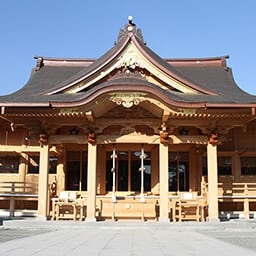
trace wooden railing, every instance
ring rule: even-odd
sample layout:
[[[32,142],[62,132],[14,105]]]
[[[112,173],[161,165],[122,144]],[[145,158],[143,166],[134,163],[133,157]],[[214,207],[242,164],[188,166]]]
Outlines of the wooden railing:
[[[0,193],[1,195],[8,194],[37,194],[38,192],[38,185],[37,183],[33,183],[14,181],[6,181],[4,182],[0,182]]]
[[[256,202],[256,183],[237,183],[231,182],[233,183],[218,183],[218,201],[223,203],[228,202],[234,202],[243,203],[243,212],[245,220],[250,218],[250,203],[255,202]],[[201,184],[201,190],[202,194],[207,195],[208,191],[208,185],[204,180]]]
[[[10,216],[14,216],[15,208],[15,200],[24,200],[22,201],[29,200],[38,200],[38,184],[36,183],[31,183],[15,181],[7,181],[3,182],[0,182],[0,199],[5,200],[9,200],[9,214]]]
[[[238,197],[243,196],[255,196],[256,198],[256,183],[218,183],[218,193],[219,197],[228,196]]]

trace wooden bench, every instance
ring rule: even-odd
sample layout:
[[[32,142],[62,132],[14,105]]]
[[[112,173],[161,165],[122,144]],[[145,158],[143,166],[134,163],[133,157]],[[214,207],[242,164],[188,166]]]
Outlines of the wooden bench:
[[[85,214],[86,200],[85,198],[78,197],[77,192],[73,191],[61,191],[59,195],[59,197],[53,198],[52,199],[52,220],[69,219],[77,220],[78,218],[78,213],[79,215],[79,219],[82,220],[85,218]]]
[[[29,201],[27,200],[34,201],[38,201],[37,184],[38,183],[30,183],[14,181],[8,181],[4,182],[0,182],[0,199],[3,200],[8,200],[9,202],[9,216],[14,218],[15,214],[15,202],[16,200]]]
[[[113,220],[133,218],[136,219],[140,219],[143,221],[147,219],[155,219],[157,218],[156,211],[156,201],[154,200],[147,200],[147,196],[145,199],[145,203],[140,201],[140,197],[134,196],[117,196],[116,198],[116,202],[111,202],[110,198],[101,198],[101,215],[104,219],[104,217],[109,217]]]
[[[244,218],[248,220],[250,217],[250,203],[252,202],[256,202],[256,183],[232,183],[231,190],[218,196],[219,203],[220,202],[236,202],[243,203],[243,210]]]
[[[180,192],[178,195],[178,199],[175,200],[173,206],[173,210],[172,208],[173,213],[172,217],[173,221],[179,220],[177,221],[188,220],[204,221],[204,206],[205,208],[203,197],[199,196],[198,197],[198,192]]]

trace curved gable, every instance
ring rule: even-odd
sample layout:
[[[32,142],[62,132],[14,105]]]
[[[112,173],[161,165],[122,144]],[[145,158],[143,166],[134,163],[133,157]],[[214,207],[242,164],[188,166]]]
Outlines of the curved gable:
[[[100,58],[83,70],[59,84],[58,88],[46,93],[50,95],[61,93],[77,93],[85,90],[93,85],[103,81],[104,82],[116,73],[120,72],[120,69],[126,69],[131,72],[140,72],[143,77],[148,81],[168,90],[175,90],[182,93],[195,94],[200,93],[214,95],[213,92],[201,87],[192,80],[166,62],[146,46],[139,29],[137,30],[135,25],[127,24],[125,30],[121,30],[118,40],[113,48],[110,50]]]

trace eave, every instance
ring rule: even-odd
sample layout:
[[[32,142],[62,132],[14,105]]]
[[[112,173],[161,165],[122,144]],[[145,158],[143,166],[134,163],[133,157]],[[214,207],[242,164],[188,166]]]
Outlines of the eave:
[[[100,71],[101,69],[118,56],[130,39],[130,37],[127,37],[122,40],[118,43],[119,49],[116,44],[112,49],[109,50],[109,52],[113,52],[109,57],[102,62],[100,61],[95,61],[95,65],[96,65],[93,69],[77,78],[73,81],[69,83],[63,85],[59,88],[55,90],[48,92],[47,95],[51,95],[64,91],[69,88],[78,83],[86,79]]]
[[[50,105],[50,103],[48,102],[37,102],[39,103],[33,102],[0,102],[0,106],[3,107],[49,107]]]
[[[143,54],[151,63],[168,75],[174,78],[180,82],[192,88],[196,91],[206,94],[211,95],[217,95],[217,94],[209,90],[202,88],[195,83],[192,82],[181,76],[179,76],[175,73],[170,70],[160,63],[159,64],[159,60],[157,60],[146,51],[144,46],[137,40],[135,35],[132,35],[131,39],[132,41],[135,45]]]
[[[179,58],[177,59],[165,58],[165,61],[171,65],[175,67],[176,67],[183,66],[181,67],[187,66],[191,67],[192,66],[218,66],[225,67],[227,66],[226,59],[230,58],[229,57],[229,55],[224,55],[226,56],[213,57],[195,58]]]
[[[176,101],[169,97],[165,92],[154,87],[149,85],[150,83],[137,80],[137,82],[132,84],[130,81],[122,81],[122,83],[117,83],[115,84],[111,82],[106,82],[106,83],[94,88],[94,90],[89,94],[87,94],[85,98],[76,101],[68,102],[58,102],[54,101],[50,102],[51,106],[59,108],[64,107],[77,107],[91,103],[97,99],[97,97],[101,96],[105,94],[121,92],[136,92],[147,93],[153,97],[158,99],[163,102],[167,105],[172,106],[183,108],[205,108],[206,106],[205,102],[182,102]]]
[[[27,102],[0,102],[1,112],[1,114],[5,114],[6,110],[6,108],[13,108],[17,107],[18,108],[23,107],[27,107],[31,108],[40,107],[45,108],[50,107],[50,103],[48,102],[43,103]]]
[[[229,112],[221,113],[216,112],[210,113],[191,113],[175,112],[171,112],[168,117],[168,119],[175,120],[206,120],[204,121],[213,120],[238,120],[251,121],[253,116],[251,113],[227,113]],[[4,115],[0,115],[0,119],[2,117],[9,121],[18,118],[40,119],[43,118],[60,119],[58,118],[65,119],[70,119],[75,120],[88,119],[88,113],[86,112],[78,111],[69,111],[71,112],[66,111],[66,112],[53,113],[49,112],[41,113],[35,113],[23,112],[9,113]]]

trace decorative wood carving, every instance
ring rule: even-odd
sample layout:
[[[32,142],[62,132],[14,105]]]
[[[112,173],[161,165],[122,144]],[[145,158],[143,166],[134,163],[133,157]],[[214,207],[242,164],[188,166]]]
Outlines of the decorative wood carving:
[[[46,145],[48,142],[48,135],[44,132],[40,134],[39,137],[39,142],[41,146],[44,145]]]
[[[88,138],[86,139],[88,139],[88,143],[92,144],[96,144],[97,139],[96,138],[96,133],[94,131],[90,131],[88,134]]]
[[[146,100],[144,96],[139,94],[134,94],[130,93],[132,94],[118,94],[111,96],[110,100],[118,105],[121,105],[126,108],[131,108],[132,106],[136,106],[140,104],[141,102]]]
[[[219,141],[218,140],[218,136],[217,132],[214,132],[214,131],[210,134],[209,139],[209,143],[213,145],[214,146],[216,146],[217,145]]]
[[[110,81],[118,79],[130,78],[139,79],[145,81],[147,81],[145,73],[141,70],[136,70],[134,69],[138,66],[137,62],[135,62],[131,59],[127,61],[125,61],[122,65],[122,66],[126,66],[121,70],[120,70],[113,75],[108,79]]]
[[[168,129],[165,122],[163,122],[160,129],[161,129],[160,132],[160,143],[164,144],[168,144],[169,142],[169,134],[167,130],[168,130]]]
[[[152,114],[152,113],[145,109],[141,107],[134,105],[130,108],[126,108],[124,109],[122,105],[118,105],[118,106],[105,113],[103,117],[106,118],[127,118],[128,115],[131,118],[137,118],[135,119],[142,118],[147,118],[152,119],[157,117]]]

